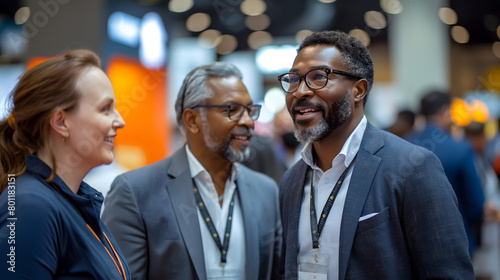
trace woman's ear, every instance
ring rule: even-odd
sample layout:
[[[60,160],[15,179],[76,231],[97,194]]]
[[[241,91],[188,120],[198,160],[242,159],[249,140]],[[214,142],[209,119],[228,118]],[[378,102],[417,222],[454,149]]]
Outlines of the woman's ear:
[[[353,85],[352,94],[356,103],[361,102],[364,104],[364,99],[365,99],[368,92],[368,83],[366,79],[360,79]]]
[[[195,134],[199,132],[200,130],[201,124],[201,120],[199,112],[193,109],[185,109],[182,116],[184,124],[185,124],[186,130],[189,133]]]
[[[66,121],[67,114],[64,110],[60,109],[56,109],[55,111],[50,118],[50,125],[52,129],[62,137],[64,138],[68,138],[69,136],[69,128]]]

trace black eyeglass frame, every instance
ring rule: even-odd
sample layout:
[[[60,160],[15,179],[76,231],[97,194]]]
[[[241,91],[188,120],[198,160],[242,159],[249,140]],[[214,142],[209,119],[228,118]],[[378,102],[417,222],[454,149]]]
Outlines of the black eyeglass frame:
[[[227,108],[227,113],[228,113],[227,117],[232,121],[238,122],[242,118],[245,111],[246,110],[251,119],[255,121],[259,118],[261,110],[262,105],[258,104],[254,104],[247,106],[242,105],[238,104],[231,104],[227,105],[197,105],[190,108],[188,109],[194,109],[199,107],[212,108]],[[242,107],[244,108],[237,119],[233,119],[230,114],[231,114],[231,108],[233,107]],[[250,114],[252,106],[254,108],[258,108],[258,110],[254,116],[252,117]]]
[[[308,81],[307,81],[306,77],[310,72],[318,70],[323,70],[326,72],[327,76],[332,73],[348,77],[349,78],[359,79],[363,79],[363,78],[357,75],[347,72],[330,68],[315,68],[310,70],[303,75],[300,75],[296,73],[290,72],[282,74],[277,77],[280,83],[281,88],[286,92],[288,93],[292,93],[296,91],[300,86],[301,81],[304,80],[307,86],[312,90],[318,90],[324,88],[328,83],[328,78],[327,78],[325,83],[322,87],[316,88],[314,88],[310,86]],[[290,74],[297,75],[300,79],[298,85],[296,89],[292,91],[289,91],[285,90],[282,84],[282,80],[283,76],[288,75]]]

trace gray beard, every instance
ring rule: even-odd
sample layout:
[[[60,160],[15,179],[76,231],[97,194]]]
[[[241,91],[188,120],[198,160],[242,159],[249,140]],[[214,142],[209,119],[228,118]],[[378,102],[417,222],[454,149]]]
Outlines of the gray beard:
[[[323,116],[319,123],[314,127],[310,127],[299,129],[296,122],[294,120],[294,134],[297,140],[302,143],[306,143],[315,141],[319,141],[324,139],[328,136],[337,128],[341,125],[351,116],[352,112],[350,104],[351,91],[349,89],[344,97],[330,106],[330,111],[328,117],[325,117],[323,110]]]
[[[229,140],[231,135],[228,135],[228,142],[217,142],[213,140],[212,130],[209,127],[205,117],[204,116],[203,121],[204,139],[206,144],[209,149],[215,152],[220,156],[224,158],[233,163],[236,162],[242,162],[246,160],[250,157],[250,151],[249,146],[242,146],[241,148],[242,152],[236,151],[231,145]],[[247,129],[241,128],[240,130],[245,130],[245,132],[249,132]],[[250,132],[253,133],[253,129],[250,128]],[[233,133],[238,133],[238,130],[237,131],[233,131]]]

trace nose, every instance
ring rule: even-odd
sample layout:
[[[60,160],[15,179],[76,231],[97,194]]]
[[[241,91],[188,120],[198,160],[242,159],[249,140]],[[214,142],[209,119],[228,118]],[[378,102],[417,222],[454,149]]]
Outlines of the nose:
[[[115,119],[112,124],[112,125],[114,129],[119,129],[124,127],[125,125],[125,123],[119,112],[115,109]]]
[[[302,99],[314,95],[314,92],[310,89],[305,80],[304,78],[300,83],[296,91],[291,94],[297,99]]]
[[[253,128],[254,126],[254,121],[251,117],[248,110],[246,109],[244,109],[243,114],[239,121],[238,122],[239,125],[244,125],[248,127]]]

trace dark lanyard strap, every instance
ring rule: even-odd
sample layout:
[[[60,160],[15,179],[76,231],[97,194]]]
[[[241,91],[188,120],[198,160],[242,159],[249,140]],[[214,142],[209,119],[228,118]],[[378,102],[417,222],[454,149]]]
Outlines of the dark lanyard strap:
[[[311,178],[310,189],[311,187],[310,204],[310,210],[311,230],[313,246],[313,249],[319,249],[319,238],[327,218],[330,212],[334,202],[345,178],[350,168],[353,164],[356,158],[357,153],[349,165],[344,171],[336,183],[329,197],[324,206],[319,222],[317,222],[317,218],[314,199],[314,188],[313,184],[314,176],[314,170]]]
[[[202,216],[215,242],[221,253],[221,260],[220,264],[225,266],[229,244],[230,234],[232,225],[234,205],[234,200],[237,188],[234,192],[232,196],[229,208],[224,237],[223,243],[222,245],[218,234],[204,202],[202,199],[198,189],[193,178],[194,190],[195,198],[199,209]]]

